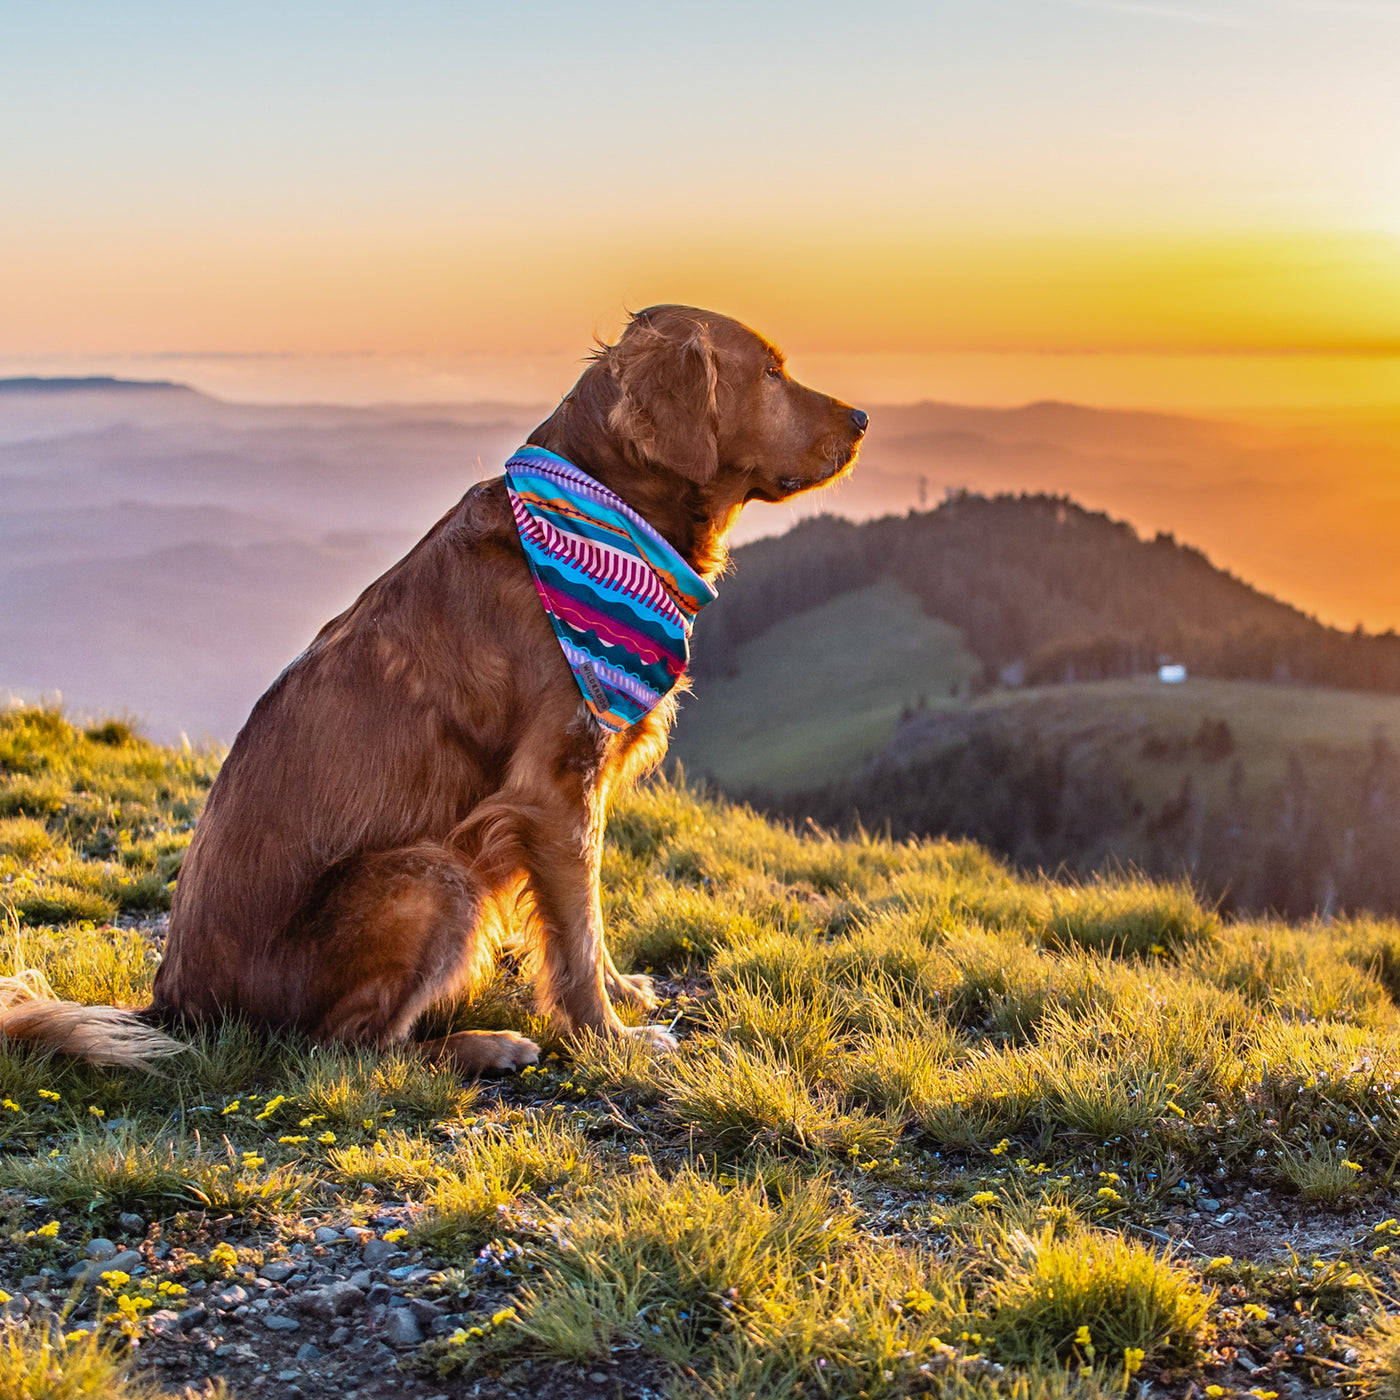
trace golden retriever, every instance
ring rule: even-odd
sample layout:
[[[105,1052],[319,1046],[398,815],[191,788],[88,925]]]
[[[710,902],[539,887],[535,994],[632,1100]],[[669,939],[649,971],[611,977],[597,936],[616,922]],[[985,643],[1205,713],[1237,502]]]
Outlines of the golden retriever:
[[[624,1026],[614,1004],[655,1005],[648,978],[620,974],[606,950],[599,889],[600,852],[609,797],[662,759],[675,706],[674,694],[625,731],[607,732],[586,708],[533,585],[502,477],[475,485],[414,549],[322,630],[257,703],[219,773],[181,870],[147,1023],[208,1022],[231,1015],[321,1041],[385,1046],[404,1041],[427,1007],[468,990],[488,973],[504,939],[525,940],[540,1002],[563,1031],[637,1035],[669,1045],[665,1030]],[[867,415],[792,380],[776,347],[735,320],[712,312],[668,304],[635,315],[616,344],[600,348],[561,405],[527,440],[565,458],[619,495],[709,581],[725,566],[727,536],[746,501],[778,501],[833,480],[852,465]],[[30,1000],[0,1019],[5,1037],[121,1062],[120,1034],[59,1003]],[[536,1044],[512,1032],[465,1031],[417,1047],[468,1074],[517,1068],[537,1059]],[[133,1060],[176,1044],[129,1026]]]

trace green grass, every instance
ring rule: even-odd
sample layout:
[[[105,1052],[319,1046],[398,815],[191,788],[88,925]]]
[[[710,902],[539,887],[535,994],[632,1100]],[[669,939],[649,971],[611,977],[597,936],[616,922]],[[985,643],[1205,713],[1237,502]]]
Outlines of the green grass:
[[[1254,1389],[1395,1388],[1396,1166],[1400,1159],[1400,927],[1377,919],[1301,926],[1220,919],[1183,887],[1122,875],[1081,884],[1022,877],[968,843],[839,840],[771,825],[749,812],[660,781],[622,800],[609,828],[604,887],[611,943],[623,968],[663,970],[681,1049],[661,1058],[635,1044],[586,1039],[512,1079],[467,1085],[403,1052],[328,1051],[226,1025],[150,1077],[0,1050],[0,1279],[71,1263],[88,1237],[117,1231],[123,1211],[157,1222],[170,1250],[159,1278],[192,1284],[279,1255],[318,1225],[365,1221],[386,1196],[414,1206],[406,1247],[433,1269],[419,1292],[468,1298],[469,1324],[424,1346],[408,1363],[466,1384],[523,1383],[530,1365],[605,1366],[624,1355],[669,1396],[1093,1396],[1220,1386],[1245,1395],[1233,1348],[1265,1360]],[[54,784],[55,804],[0,823],[8,935],[0,946],[0,975],[35,965],[68,997],[141,1003],[157,959],[144,931],[23,909],[13,890],[119,878],[167,882],[218,758],[90,739],[50,715],[0,715],[0,785],[35,772]],[[1261,1191],[1297,1220],[1326,1215],[1339,1242],[1324,1260],[1291,1256],[1274,1240],[1216,1261],[1164,1243],[1207,1195],[1230,1199]],[[504,975],[476,1002],[437,1011],[435,1022],[530,1026],[526,990]],[[72,1366],[131,1367],[122,1332],[85,1302],[68,1324],[106,1339],[109,1350]],[[31,1329],[10,1366],[48,1367]]]
[[[931,705],[948,704],[953,692],[966,696],[971,679],[982,670],[955,628],[925,614],[915,599],[887,579],[796,615],[737,650],[733,676],[696,681],[698,703],[686,706],[672,751],[692,773],[709,776],[728,787],[782,792],[808,788],[846,773],[892,738],[900,711],[924,698]]]

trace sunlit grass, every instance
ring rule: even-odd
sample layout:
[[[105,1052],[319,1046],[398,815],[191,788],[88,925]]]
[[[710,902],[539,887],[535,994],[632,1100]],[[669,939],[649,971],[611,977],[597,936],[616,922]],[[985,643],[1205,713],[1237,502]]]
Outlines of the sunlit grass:
[[[427,1343],[419,1363],[447,1374],[521,1376],[523,1364],[608,1365],[616,1355],[647,1356],[672,1396],[1100,1396],[1173,1366],[1201,1392],[1215,1327],[1267,1355],[1299,1301],[1353,1330],[1358,1374],[1390,1375],[1384,1319],[1374,1313],[1400,1233],[1386,1226],[1322,1268],[1227,1273],[1245,1301],[1212,1296],[1214,1274],[1160,1248],[1166,1231],[1207,1192],[1257,1190],[1319,1214],[1400,1213],[1392,1182],[1400,1155],[1400,927],[1375,919],[1306,927],[1222,921],[1188,889],[1123,874],[1075,885],[1015,872],[966,842],[846,841],[788,829],[663,781],[621,800],[609,829],[603,880],[610,944],[621,968],[676,975],[658,1019],[675,1025],[681,1049],[659,1056],[635,1039],[551,1040],[522,979],[506,969],[474,999],[433,1009],[421,1031],[507,1026],[545,1039],[544,1063],[506,1081],[468,1084],[410,1052],[319,1047],[231,1022],[188,1035],[191,1050],[144,1077],[0,1047],[0,1176],[12,1252],[25,1268],[69,1266],[82,1242],[132,1211],[176,1236],[217,1222],[228,1251],[205,1235],[190,1277],[224,1278],[277,1247],[401,1201],[409,1258],[471,1277],[470,1327]],[[149,928],[163,907],[217,758],[159,749],[120,729],[85,735],[51,714],[0,714],[0,974],[35,968],[66,998],[142,1005],[159,955]],[[146,928],[111,927],[115,909],[138,916]]]

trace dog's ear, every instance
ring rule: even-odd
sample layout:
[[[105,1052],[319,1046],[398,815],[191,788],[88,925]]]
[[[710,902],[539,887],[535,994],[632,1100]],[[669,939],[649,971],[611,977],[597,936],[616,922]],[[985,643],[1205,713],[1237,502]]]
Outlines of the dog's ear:
[[[678,326],[657,326],[643,312],[634,317],[623,336],[606,354],[606,364],[619,389],[607,422],[632,460],[663,467],[700,484],[712,480],[718,469],[718,363],[708,327],[696,321]]]

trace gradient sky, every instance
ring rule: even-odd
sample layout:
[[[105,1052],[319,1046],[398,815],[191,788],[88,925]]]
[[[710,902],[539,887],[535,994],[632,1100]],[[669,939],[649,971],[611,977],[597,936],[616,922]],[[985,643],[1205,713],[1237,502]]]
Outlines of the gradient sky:
[[[472,3],[468,0],[65,3],[0,0],[0,373],[168,362],[246,381],[261,397],[320,364],[325,396],[426,396],[433,364],[459,366],[458,383],[516,396],[553,392],[595,331],[612,332],[626,307],[673,299],[715,305],[762,326],[804,362],[845,373],[864,396],[1014,399],[1038,394],[1154,405],[1400,402],[1400,0],[923,0],[919,3]]]

